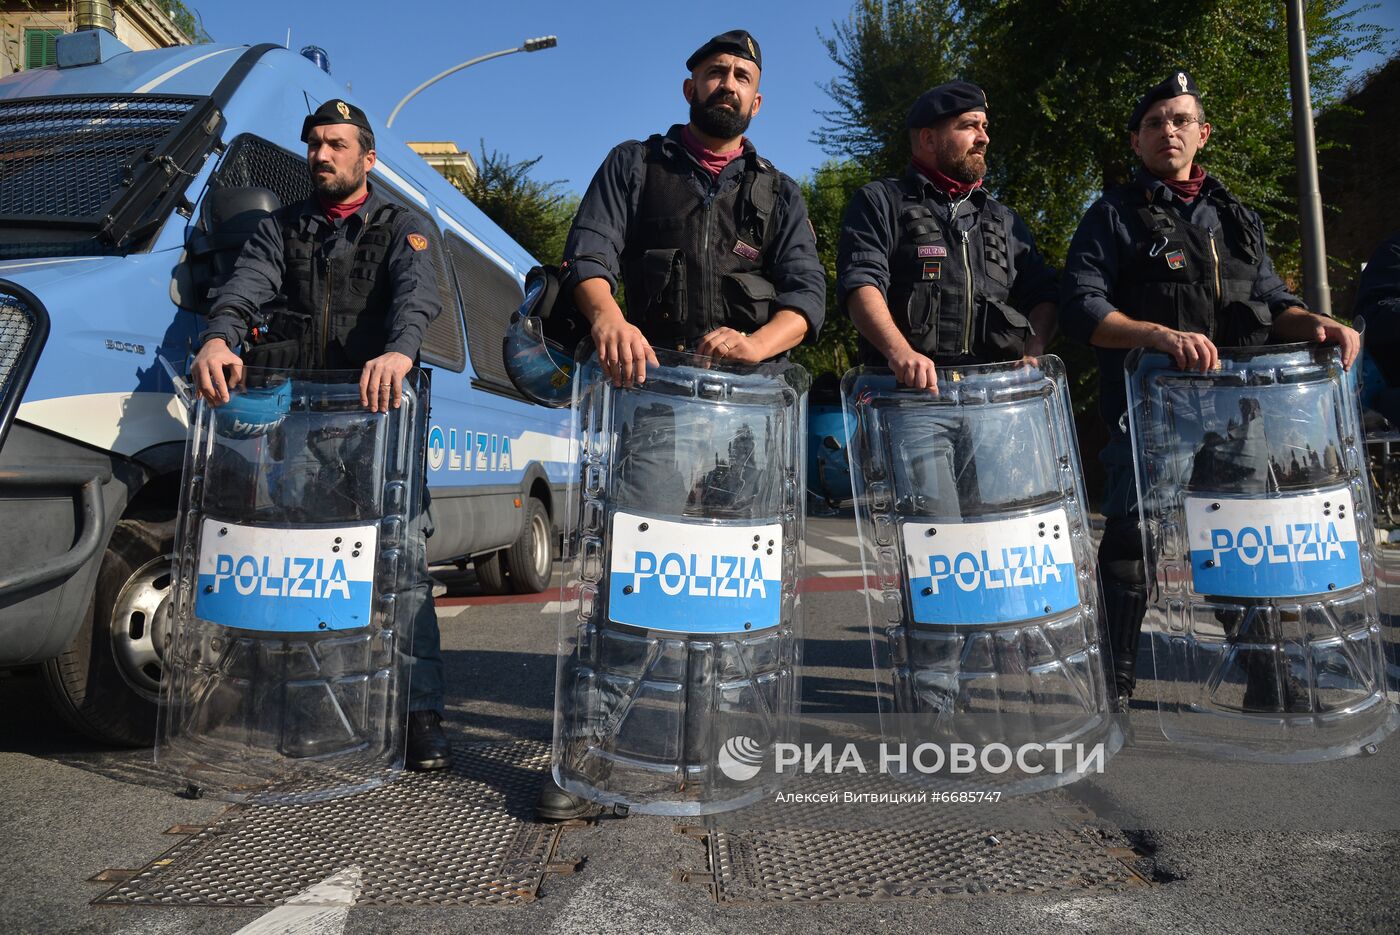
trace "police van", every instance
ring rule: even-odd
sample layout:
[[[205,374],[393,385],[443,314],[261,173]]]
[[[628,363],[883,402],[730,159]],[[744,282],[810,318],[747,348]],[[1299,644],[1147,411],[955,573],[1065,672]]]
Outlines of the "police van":
[[[300,132],[305,115],[346,91],[311,60],[279,46],[189,46],[133,53],[107,32],[93,31],[59,37],[58,64],[0,79],[0,668],[40,664],[54,700],[76,727],[103,741],[142,745],[154,736],[170,584],[170,561],[188,418],[160,361],[186,361],[205,319],[209,287],[230,270],[240,248],[267,210],[311,194]],[[550,579],[570,453],[567,413],[534,406],[516,392],[503,367],[501,342],[533,259],[405,144],[381,131],[371,181],[377,191],[417,216],[428,239],[444,311],[430,326],[420,353],[433,381],[427,466],[436,532],[428,543],[433,563],[472,559],[486,591],[541,592]]]

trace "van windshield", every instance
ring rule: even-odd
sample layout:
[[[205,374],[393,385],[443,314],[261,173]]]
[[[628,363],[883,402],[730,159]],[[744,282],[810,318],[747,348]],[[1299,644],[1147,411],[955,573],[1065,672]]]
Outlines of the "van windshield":
[[[0,258],[121,254],[140,249],[164,220],[202,164],[224,121],[210,99],[201,97],[129,94],[43,97],[0,101]]]

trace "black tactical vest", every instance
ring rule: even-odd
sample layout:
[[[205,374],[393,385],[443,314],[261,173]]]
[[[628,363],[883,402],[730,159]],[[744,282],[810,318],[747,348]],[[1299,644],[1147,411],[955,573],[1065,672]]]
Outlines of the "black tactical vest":
[[[922,183],[908,177],[882,180],[897,206],[898,240],[890,260],[888,305],[895,324],[915,348],[941,364],[1013,360],[1021,357],[1032,330],[1029,320],[1009,303],[1013,274],[1010,257],[1013,217],[1010,211],[989,197],[975,217],[948,219],[949,209],[924,195]],[[883,365],[884,357],[862,338],[861,349],[865,362]]]
[[[283,236],[285,264],[280,301],[269,317],[267,340],[274,342],[296,341],[296,367],[323,369],[358,369],[367,361],[382,354],[388,337],[387,314],[390,297],[386,269],[393,228],[401,208],[393,204],[381,204],[361,227],[353,249],[337,251],[337,255],[327,258],[299,207],[278,214]]]
[[[1120,190],[1123,220],[1134,244],[1121,264],[1112,294],[1120,309],[1131,318],[1157,323],[1173,329],[1205,334],[1219,347],[1257,346],[1268,342],[1273,316],[1267,304],[1251,297],[1266,246],[1247,209],[1223,190],[1200,196],[1213,199],[1221,226],[1213,232],[1185,221],[1173,208],[1149,200],[1149,190],[1137,183]],[[1128,351],[1095,347],[1100,373],[1100,410],[1110,430],[1110,438],[1121,438],[1128,428],[1122,419],[1127,406],[1123,369]]]
[[[646,142],[644,185],[635,219],[629,228],[620,263],[626,293],[627,319],[641,330],[652,345],[690,350],[705,333],[723,325],[748,333],[769,321],[777,293],[769,277],[768,228],[777,194],[780,175],[772,165],[751,151],[739,157],[746,162],[738,185],[701,195],[690,180],[694,171],[684,159],[667,158],[662,149],[665,137],[656,134]]]
[[[1266,248],[1247,208],[1221,190],[1205,196],[1214,200],[1220,225],[1214,232],[1187,222],[1172,208],[1149,200],[1147,190],[1135,185],[1125,200],[1123,217],[1133,240],[1133,249],[1121,264],[1113,293],[1124,313],[1135,319],[1154,322],[1173,329],[1204,334],[1220,347],[1256,346],[1267,342],[1273,318],[1268,305],[1251,297]]]

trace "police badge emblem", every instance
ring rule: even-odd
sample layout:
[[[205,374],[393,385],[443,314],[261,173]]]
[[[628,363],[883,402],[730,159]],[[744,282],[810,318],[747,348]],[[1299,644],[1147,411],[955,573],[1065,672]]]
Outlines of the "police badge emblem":
[[[1165,253],[1164,257],[1166,262],[1170,269],[1175,270],[1184,269],[1186,262],[1184,251],[1180,250],[1174,250]]]
[[[420,252],[427,248],[428,244],[427,238],[423,235],[416,233],[412,233],[407,236],[407,241],[410,247],[416,252]]]
[[[1188,78],[1184,72],[1178,72],[1176,76],[1176,81],[1182,93],[1186,93],[1188,86]]]
[[[335,106],[342,118],[347,119],[350,117],[350,110],[348,105],[343,101],[337,101]]]

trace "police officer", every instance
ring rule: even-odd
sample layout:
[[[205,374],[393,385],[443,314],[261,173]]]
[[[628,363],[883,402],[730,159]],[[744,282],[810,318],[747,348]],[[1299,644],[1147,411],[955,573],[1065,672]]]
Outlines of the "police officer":
[[[302,130],[314,194],[300,203],[284,206],[265,218],[242,250],[228,281],[216,290],[192,373],[199,393],[214,406],[229,402],[229,389],[242,383],[244,367],[359,369],[361,402],[372,412],[400,406],[403,380],[414,365],[429,322],[441,311],[427,239],[416,216],[381,197],[366,180],[376,160],[373,132],[362,110],[344,101],[331,99],[306,118]],[[406,763],[411,769],[445,769],[451,750],[440,725],[443,680],[438,627],[424,555],[412,599],[414,665],[411,679]],[[231,349],[241,345],[242,357]]]
[[[1055,321],[1056,280],[1019,216],[986,193],[982,185],[988,136],[987,97],[979,86],[956,80],[933,88],[918,96],[906,118],[913,160],[903,176],[871,182],[857,192],[846,211],[838,251],[838,298],[859,331],[862,362],[888,366],[904,385],[936,389],[936,367],[1017,359],[1043,353]]]
[[[1135,661],[1147,596],[1131,444],[1127,436],[1124,361],[1130,348],[1147,347],[1168,354],[1179,368],[1207,372],[1218,364],[1218,347],[1249,346],[1274,341],[1314,341],[1340,344],[1344,363],[1349,368],[1360,346],[1354,330],[1308,310],[1275,273],[1267,252],[1262,221],[1195,161],[1211,134],[1195,82],[1187,72],[1179,69],[1140,98],[1129,119],[1130,144],[1142,163],[1132,181],[1105,194],[1089,209],[1072,240],[1065,269],[1060,322],[1067,335],[1093,345],[1098,361],[1101,412],[1107,423],[1109,441],[1101,456],[1109,475],[1102,507],[1106,522],[1099,558],[1105,601],[1105,622],[1113,657],[1118,710],[1125,711],[1135,684]]]
[[[1352,317],[1365,319],[1367,365],[1364,381],[1365,403],[1396,425],[1400,425],[1400,232],[1395,232],[1379,245],[1365,266],[1358,282],[1358,290]]]
[[[647,363],[657,364],[652,345],[738,361],[756,362],[776,357],[805,340],[814,341],[824,315],[825,277],[805,205],[796,183],[759,155],[744,134],[763,101],[759,86],[762,58],[758,42],[745,30],[732,30],[708,40],[687,59],[682,91],[690,109],[690,121],[643,141],[625,141],[610,152],[595,175],[581,203],[566,244],[564,285],[590,324],[599,360],[618,386],[644,380]],[[613,295],[619,280],[624,284],[627,308],[625,315]]]
[[[738,362],[758,362],[780,356],[804,340],[814,341],[825,314],[825,275],[804,201],[796,183],[759,155],[744,134],[762,102],[759,84],[763,56],[756,40],[745,30],[732,30],[708,40],[687,59],[682,91],[690,110],[690,121],[643,141],[626,141],[609,152],[584,195],[566,244],[563,284],[590,325],[599,361],[617,386],[644,382],[647,364],[658,365],[652,345]],[[660,476],[652,462],[665,457],[661,449],[677,432],[670,411],[640,412],[635,428],[650,432],[655,444],[628,446],[622,470],[633,475],[626,487],[663,497],[660,487],[644,479]],[[546,821],[591,815],[597,807],[547,781],[541,791],[535,814]],[[627,308],[624,314],[613,295],[619,280],[624,284]]]

